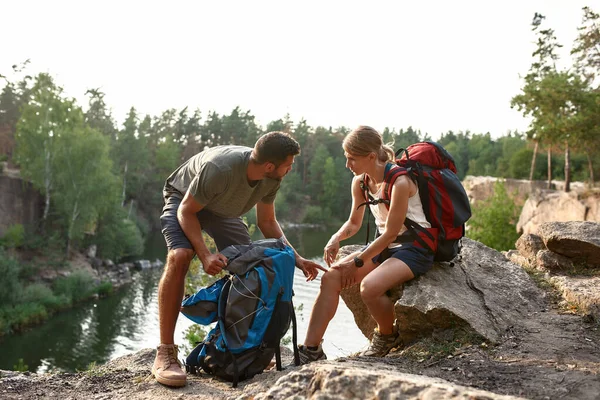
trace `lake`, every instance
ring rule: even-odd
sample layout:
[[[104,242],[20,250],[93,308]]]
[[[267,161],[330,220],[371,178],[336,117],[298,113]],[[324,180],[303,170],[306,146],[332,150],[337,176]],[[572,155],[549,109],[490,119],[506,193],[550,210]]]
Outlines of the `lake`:
[[[158,323],[157,288],[161,270],[134,272],[133,283],[106,298],[88,302],[54,316],[45,323],[20,334],[4,337],[0,343],[0,369],[10,370],[22,359],[30,371],[43,372],[58,370],[65,371],[85,370],[92,361],[100,364],[117,357],[158,345],[159,338]],[[338,312],[330,324],[324,339],[323,347],[329,358],[349,355],[367,346],[367,341],[355,324],[351,313],[341,300]],[[288,238],[301,255],[324,265],[322,258],[323,247],[334,231],[315,227],[287,227],[285,231]],[[296,269],[294,285],[294,303],[297,309],[298,332],[299,344],[304,339],[312,306],[320,285],[320,276],[314,282],[306,282],[302,272]],[[144,258],[165,260],[166,250],[161,234],[149,237]],[[178,320],[175,335],[176,344],[185,344],[184,331],[193,323],[182,315]],[[364,243],[366,234],[364,230],[342,244]],[[184,359],[187,353],[182,352],[179,357]]]

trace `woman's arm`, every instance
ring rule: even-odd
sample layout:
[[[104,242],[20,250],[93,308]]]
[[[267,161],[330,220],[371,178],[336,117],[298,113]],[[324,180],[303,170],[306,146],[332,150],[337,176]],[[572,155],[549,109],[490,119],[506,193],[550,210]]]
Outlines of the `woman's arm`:
[[[352,205],[351,211],[348,219],[335,234],[333,234],[324,249],[324,259],[329,266],[335,259],[339,250],[341,241],[350,238],[358,232],[361,226],[364,215],[364,207],[358,208],[358,205],[364,202],[364,193],[360,186],[363,175],[354,177],[351,185]]]
[[[402,230],[408,207],[408,201],[410,196],[416,194],[416,186],[406,174],[397,178],[392,187],[390,206],[384,232],[365,249],[358,257],[364,261],[372,258],[380,253],[390,244],[394,242],[396,238]]]

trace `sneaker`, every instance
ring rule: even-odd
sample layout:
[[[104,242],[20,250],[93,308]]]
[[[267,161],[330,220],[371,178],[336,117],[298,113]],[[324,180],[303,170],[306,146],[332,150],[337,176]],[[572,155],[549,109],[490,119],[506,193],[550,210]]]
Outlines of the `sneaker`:
[[[363,351],[360,355],[370,357],[383,357],[387,355],[391,350],[401,344],[401,339],[399,333],[397,324],[395,322],[392,334],[384,335],[380,333],[377,328],[376,328],[369,346],[367,350]]]
[[[307,348],[307,347],[303,345],[299,345],[298,348],[300,363],[300,365],[304,365],[315,361],[324,360],[328,359],[322,349],[322,345],[320,343],[316,350],[311,350]]]
[[[156,380],[160,383],[164,385],[178,387],[186,385],[186,376],[177,357],[178,349],[177,345],[171,344],[161,344],[157,349],[156,357],[152,368],[152,372]]]

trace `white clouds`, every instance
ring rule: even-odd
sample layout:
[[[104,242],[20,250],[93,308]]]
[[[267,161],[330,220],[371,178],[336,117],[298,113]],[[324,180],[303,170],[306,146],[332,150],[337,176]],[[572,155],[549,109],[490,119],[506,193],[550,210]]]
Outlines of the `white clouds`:
[[[14,63],[31,57],[33,71],[49,71],[68,92],[83,102],[85,89],[93,87],[102,87],[117,119],[122,120],[131,105],[144,113],[157,114],[169,107],[181,108],[185,106],[226,113],[238,105],[251,111],[263,125],[289,112],[295,121],[303,117],[312,125],[354,126],[360,123],[401,128],[411,125],[435,136],[450,129],[492,133],[495,137],[511,129],[526,129],[527,122],[509,106],[510,98],[517,94],[521,85],[518,74],[525,74],[530,65],[533,48],[530,24],[534,11],[547,15],[547,26],[554,28],[559,39],[565,46],[565,65],[569,65],[568,52],[581,19],[581,8],[588,4],[598,11],[598,3],[578,1],[514,1],[501,2],[462,1],[446,2],[368,2],[317,1],[285,2],[280,1],[162,2],[105,1],[101,3],[21,1],[3,5],[6,24],[0,25],[0,36],[8,37],[1,54],[0,73]]]

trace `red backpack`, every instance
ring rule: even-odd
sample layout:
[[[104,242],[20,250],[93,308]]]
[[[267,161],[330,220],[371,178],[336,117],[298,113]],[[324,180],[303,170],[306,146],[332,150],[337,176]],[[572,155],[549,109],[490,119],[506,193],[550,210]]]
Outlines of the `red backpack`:
[[[406,217],[404,224],[408,230],[397,238],[396,242],[406,242],[410,241],[433,252],[435,261],[452,261],[460,251],[460,240],[465,234],[465,222],[471,217],[471,210],[469,200],[464,188],[456,174],[457,170],[452,156],[439,144],[430,141],[416,143],[396,152],[395,164],[390,163],[386,168],[384,176],[384,186],[381,199],[375,199],[368,193],[368,182],[360,182],[365,195],[366,202],[361,205],[384,203],[389,208],[392,186],[398,176],[407,175],[418,185],[420,199],[423,206],[423,211],[432,228],[425,228]]]

